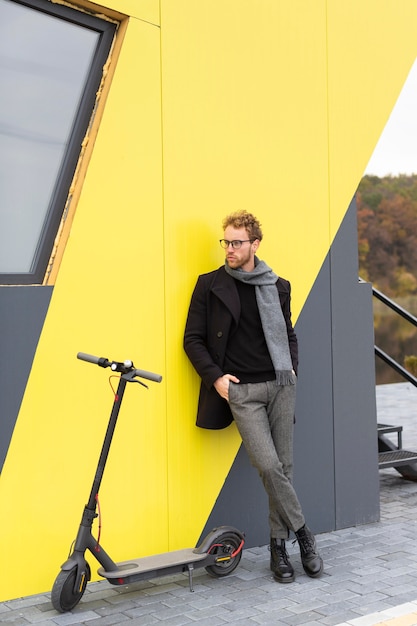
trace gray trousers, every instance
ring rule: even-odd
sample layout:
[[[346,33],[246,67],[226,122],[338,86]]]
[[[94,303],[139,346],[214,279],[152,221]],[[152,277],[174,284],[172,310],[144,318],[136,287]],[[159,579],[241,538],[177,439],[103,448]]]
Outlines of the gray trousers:
[[[229,405],[251,463],[258,471],[269,499],[269,522],[271,538],[288,539],[289,530],[298,531],[305,523],[300,503],[292,485],[293,469],[293,425],[295,409],[296,385],[280,386],[275,380],[262,383],[238,384],[231,382],[229,388]]]

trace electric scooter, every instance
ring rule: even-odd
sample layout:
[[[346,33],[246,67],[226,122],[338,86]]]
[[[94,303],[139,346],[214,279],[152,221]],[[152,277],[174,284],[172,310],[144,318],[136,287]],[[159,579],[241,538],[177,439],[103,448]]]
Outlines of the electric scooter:
[[[80,352],[76,358],[118,372],[120,376],[105,436],[88,502],[85,506],[78,532],[68,559],[64,562],[52,588],[51,599],[53,607],[61,613],[72,610],[83,596],[87,583],[91,578],[90,567],[85,557],[86,549],[101,563],[97,573],[114,585],[124,585],[161,576],[184,572],[188,572],[190,591],[193,591],[193,571],[197,568],[205,568],[208,574],[215,577],[225,577],[235,570],[241,559],[244,542],[244,534],[232,526],[221,526],[210,531],[197,547],[184,549],[136,559],[115,563],[92,534],[93,521],[97,516],[98,494],[125,390],[127,383],[135,382],[147,387],[139,378],[161,383],[162,377],[157,374],[135,368],[132,361],[118,362]]]

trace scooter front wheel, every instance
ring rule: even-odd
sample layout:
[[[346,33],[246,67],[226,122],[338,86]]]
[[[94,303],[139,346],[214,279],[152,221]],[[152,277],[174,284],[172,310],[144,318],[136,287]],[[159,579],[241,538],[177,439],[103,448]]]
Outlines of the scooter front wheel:
[[[54,609],[62,613],[65,612],[70,611],[76,606],[83,596],[89,577],[89,567],[87,563],[87,569],[86,573],[81,580],[78,588],[75,588],[77,573],[77,565],[68,570],[61,570],[54,583],[51,594],[51,601]]]
[[[208,552],[212,555],[215,555],[218,560],[214,564],[210,565],[205,568],[208,574],[214,577],[223,577],[228,575],[236,569],[241,559],[242,553],[242,538],[238,535],[229,531],[226,532],[218,536]]]

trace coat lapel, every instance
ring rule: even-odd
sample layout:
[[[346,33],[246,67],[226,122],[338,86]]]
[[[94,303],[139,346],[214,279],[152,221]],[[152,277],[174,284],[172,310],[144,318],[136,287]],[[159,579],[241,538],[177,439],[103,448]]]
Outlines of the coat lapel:
[[[228,308],[236,324],[238,323],[240,316],[240,301],[234,279],[229,275],[226,272],[222,266],[215,274],[214,280],[211,286],[211,290],[214,295],[222,301],[224,305]]]

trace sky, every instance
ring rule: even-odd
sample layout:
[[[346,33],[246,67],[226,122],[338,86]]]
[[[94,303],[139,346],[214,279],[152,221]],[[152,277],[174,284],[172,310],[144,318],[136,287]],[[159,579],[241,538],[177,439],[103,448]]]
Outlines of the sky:
[[[417,174],[417,59],[409,74],[397,101],[365,171],[365,174],[372,174],[381,177],[390,174],[394,176],[401,174]]]

